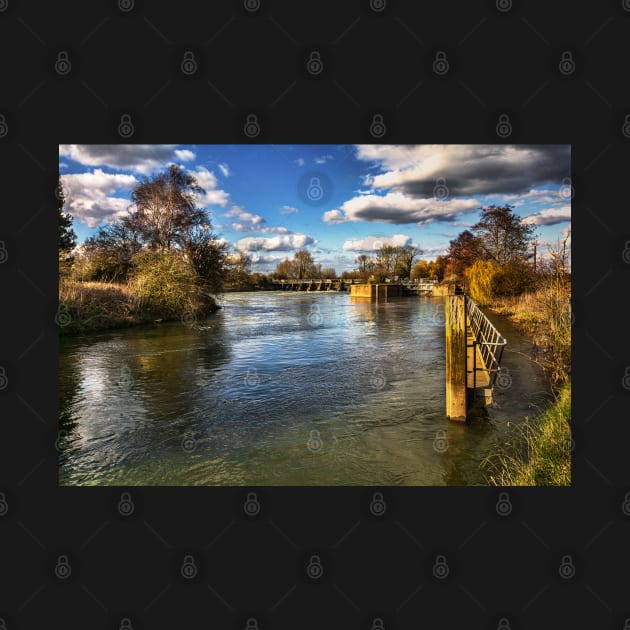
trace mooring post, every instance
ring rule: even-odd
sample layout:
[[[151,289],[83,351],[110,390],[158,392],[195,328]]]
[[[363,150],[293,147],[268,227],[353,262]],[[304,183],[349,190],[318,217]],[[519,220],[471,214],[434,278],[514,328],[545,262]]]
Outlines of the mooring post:
[[[466,363],[466,326],[465,295],[461,294],[447,295],[445,307],[446,363],[446,415],[449,420],[466,421],[467,368]]]

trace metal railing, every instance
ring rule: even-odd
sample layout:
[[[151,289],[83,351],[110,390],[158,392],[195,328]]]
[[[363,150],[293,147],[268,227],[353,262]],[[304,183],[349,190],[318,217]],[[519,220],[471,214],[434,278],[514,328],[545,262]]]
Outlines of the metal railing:
[[[489,376],[489,386],[493,387],[499,372],[503,352],[507,341],[499,332],[486,316],[468,296],[466,296],[466,312],[470,322],[470,326],[474,340],[472,345],[479,347],[484,366],[477,368],[476,361],[476,351],[473,352],[473,387],[476,388],[476,374],[477,370],[483,370],[488,372]]]

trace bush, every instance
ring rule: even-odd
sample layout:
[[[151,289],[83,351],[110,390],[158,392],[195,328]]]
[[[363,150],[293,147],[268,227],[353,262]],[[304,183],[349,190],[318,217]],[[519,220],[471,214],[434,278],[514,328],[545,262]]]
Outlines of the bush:
[[[196,274],[191,267],[183,258],[179,252],[174,250],[166,251],[145,250],[135,255],[133,259],[133,265],[134,269],[130,285],[141,306],[166,317],[180,316],[185,313],[192,313],[196,314],[206,309],[210,304],[209,298],[205,296],[198,283]]]
[[[495,260],[477,260],[465,272],[465,276],[468,286],[469,295],[474,302],[480,305],[484,305],[490,303],[493,297],[493,279],[501,271],[501,267]]]
[[[479,260],[472,264],[465,272],[469,293],[473,301],[481,305],[490,304],[494,298],[516,296],[530,289],[533,284],[531,272],[527,265],[516,263],[509,263],[502,265],[493,260]]]

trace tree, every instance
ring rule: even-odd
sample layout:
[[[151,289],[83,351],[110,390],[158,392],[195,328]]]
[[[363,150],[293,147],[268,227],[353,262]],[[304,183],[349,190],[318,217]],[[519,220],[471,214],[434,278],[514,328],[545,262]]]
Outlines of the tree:
[[[293,263],[288,259],[286,259],[277,264],[275,274],[274,274],[277,278],[282,279],[288,279],[294,277],[294,270]]]
[[[370,261],[370,258],[365,254],[361,254],[356,257],[355,263],[356,262],[357,263],[359,267],[359,271],[365,273],[368,271],[367,266]]]
[[[252,261],[250,256],[246,252],[239,251],[232,256],[229,265],[229,276],[231,281],[238,287],[243,287],[250,283],[251,277],[251,269]]]
[[[381,268],[382,272],[386,275],[393,275],[398,255],[398,249],[394,246],[389,244],[385,244],[376,250],[376,265]]]
[[[57,192],[58,218],[58,255],[60,271],[67,271],[72,265],[73,261],[73,257],[72,253],[76,244],[76,235],[72,227],[72,215],[63,212],[66,200],[61,177],[59,176]]]
[[[177,245],[182,245],[191,229],[207,223],[206,212],[196,206],[195,195],[204,192],[193,176],[183,171],[180,166],[171,163],[166,171],[143,179],[133,190],[131,196],[136,209],[123,219],[125,226],[140,233],[142,239],[150,248],[165,250]]]
[[[311,254],[306,250],[301,250],[295,251],[294,258],[295,271],[297,279],[307,278],[317,276],[317,271],[318,271]]]
[[[425,279],[429,277],[429,262],[425,260],[420,260],[422,261],[417,262],[413,268],[410,276],[412,280],[421,279]]]
[[[520,217],[513,213],[514,206],[508,205],[502,206],[492,205],[480,208],[482,214],[480,219],[471,229],[473,233],[479,240],[481,246],[486,255],[500,264],[527,260],[529,244],[533,238],[535,226],[524,222]]]
[[[115,222],[99,227],[95,235],[86,239],[82,247],[81,260],[81,276],[85,279],[109,281],[123,281],[127,280],[133,265],[133,258],[141,249],[139,234],[120,222]]]
[[[452,272],[457,274],[461,274],[477,260],[485,260],[488,256],[483,247],[481,239],[468,230],[465,230],[454,239],[450,241],[447,256]]]
[[[228,244],[219,240],[212,230],[211,224],[207,222],[200,225],[189,226],[182,234],[180,238],[181,244],[181,250],[185,259],[189,262],[197,276],[199,284],[206,290],[215,293],[221,292],[228,265],[227,259]]]
[[[337,275],[336,271],[334,267],[328,267],[326,268],[322,268],[320,274],[319,278],[320,277],[324,279],[336,279]]]
[[[416,258],[422,253],[420,249],[412,245],[406,245],[402,246],[396,247],[395,257],[394,273],[405,278],[410,278],[414,259]]]

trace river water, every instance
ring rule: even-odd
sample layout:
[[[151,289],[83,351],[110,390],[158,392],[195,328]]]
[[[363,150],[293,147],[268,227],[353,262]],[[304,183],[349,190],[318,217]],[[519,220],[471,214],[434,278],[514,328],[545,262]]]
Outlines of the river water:
[[[346,292],[253,292],[225,294],[222,309],[204,321],[163,323],[60,339],[59,483],[63,485],[484,485],[486,481],[479,462],[509,434],[509,426],[535,414],[548,397],[541,372],[528,358],[529,345],[504,318],[490,317],[508,340],[502,366],[510,376],[506,387],[495,390],[495,400],[486,419],[465,423],[448,422],[445,412],[444,298],[410,297],[378,303],[354,302]]]

